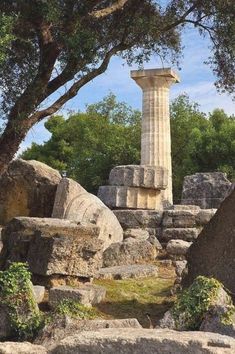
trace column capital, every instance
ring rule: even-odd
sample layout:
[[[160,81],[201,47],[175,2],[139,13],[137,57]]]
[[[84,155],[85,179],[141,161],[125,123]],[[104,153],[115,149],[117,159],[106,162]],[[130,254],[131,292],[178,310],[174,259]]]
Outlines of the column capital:
[[[157,69],[137,70],[131,71],[131,78],[136,81],[136,82],[143,90],[148,89],[152,89],[156,88],[163,87],[169,88],[173,83],[180,82],[180,79],[178,75],[170,68],[159,68]]]

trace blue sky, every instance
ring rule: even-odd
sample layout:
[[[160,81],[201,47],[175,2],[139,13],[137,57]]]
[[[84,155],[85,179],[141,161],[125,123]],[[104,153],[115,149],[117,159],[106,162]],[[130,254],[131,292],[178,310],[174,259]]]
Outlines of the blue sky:
[[[203,63],[207,59],[210,54],[207,40],[200,37],[194,29],[186,31],[183,36],[184,56],[180,62],[181,70],[175,68],[178,72],[181,79],[181,82],[172,86],[171,91],[171,100],[183,93],[187,93],[192,101],[199,103],[201,110],[207,113],[212,111],[216,108],[223,108],[227,114],[235,114],[235,102],[226,94],[220,95],[216,90],[214,86],[215,79],[209,66]],[[124,61],[117,57],[112,59],[107,71],[84,87],[73,100],[69,101],[64,107],[62,111],[65,114],[70,111],[84,110],[85,105],[99,101],[111,91],[116,95],[119,101],[125,101],[134,108],[141,109],[141,103],[142,95],[141,90],[130,77],[130,70],[138,68],[136,67],[130,67],[126,65]],[[44,127],[42,122],[34,127],[28,134],[24,142],[22,143],[20,151],[31,145],[32,142],[41,143],[49,138],[49,134]],[[145,68],[152,68],[161,67],[162,63],[153,57],[150,62],[145,65]],[[166,67],[172,66],[167,62],[163,64]]]

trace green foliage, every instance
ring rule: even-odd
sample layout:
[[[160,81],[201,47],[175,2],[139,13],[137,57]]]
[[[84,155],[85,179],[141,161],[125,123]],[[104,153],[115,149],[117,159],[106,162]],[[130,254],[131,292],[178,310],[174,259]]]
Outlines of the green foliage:
[[[138,164],[140,160],[140,112],[132,109],[124,103],[118,103],[114,95],[111,94],[99,103],[87,106],[86,113],[80,113],[71,115],[68,119],[56,116],[51,118],[44,126],[52,133],[50,140],[43,145],[33,144],[31,148],[25,151],[22,156],[25,159],[35,159],[44,162],[57,169],[62,170],[66,170],[69,177],[73,178],[83,185],[90,192],[96,193],[100,185],[107,184],[108,175],[110,171],[114,166],[122,164]]]
[[[193,330],[198,330],[205,314],[210,308],[217,296],[219,288],[224,286],[217,280],[213,278],[207,278],[203,276],[198,276],[190,287],[182,292],[179,296],[172,309],[172,313],[175,320],[176,326],[181,326],[183,321],[184,329]],[[233,305],[230,310],[225,316],[225,320],[229,321],[231,317]]]
[[[62,316],[66,315],[73,318],[82,319],[93,319],[97,317],[97,311],[93,308],[88,307],[78,302],[73,300],[65,299],[66,300],[62,300],[56,308],[55,310],[55,314]]]
[[[42,325],[43,321],[42,316],[38,309],[33,293],[31,281],[30,282],[31,276],[25,263],[12,263],[7,271],[0,271],[0,303],[8,308],[8,312],[14,336],[20,340],[32,339]]]

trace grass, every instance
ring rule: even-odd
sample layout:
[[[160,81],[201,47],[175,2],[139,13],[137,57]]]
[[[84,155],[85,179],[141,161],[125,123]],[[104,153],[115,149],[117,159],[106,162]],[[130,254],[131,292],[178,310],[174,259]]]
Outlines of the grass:
[[[149,313],[151,318],[152,324],[155,326],[164,313],[173,305],[174,298],[171,296],[170,291],[174,282],[174,278],[167,275],[167,278],[162,277],[158,278],[155,277],[139,279],[115,280],[96,280],[95,284],[103,286],[106,288],[107,292],[105,301],[97,306],[98,309],[102,317],[109,318],[137,318],[143,327],[149,328],[150,324],[146,314]]]

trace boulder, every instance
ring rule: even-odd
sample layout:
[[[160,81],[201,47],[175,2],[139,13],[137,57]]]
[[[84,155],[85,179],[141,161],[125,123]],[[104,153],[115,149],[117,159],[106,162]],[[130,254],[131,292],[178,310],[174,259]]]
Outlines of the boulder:
[[[211,173],[197,173],[193,175],[187,176],[184,178],[182,196],[181,204],[194,204],[199,206],[204,209],[218,208],[221,203],[231,190],[232,184],[227,178],[225,173],[219,172],[215,172]]]
[[[151,189],[157,189],[159,190],[166,189],[168,181],[168,170],[163,167],[152,166],[138,165],[125,165],[121,166],[117,166],[112,169],[109,176],[109,185],[114,186],[122,186],[137,187],[141,187]]]
[[[111,267],[101,268],[98,273],[95,277],[98,279],[106,279],[110,280],[112,279],[117,280],[135,278],[153,277],[158,276],[158,267],[154,265],[144,264],[134,264],[132,265],[123,265]]]
[[[90,284],[84,284],[78,288],[67,286],[62,286],[51,288],[49,291],[49,304],[51,307],[55,307],[62,301],[66,299],[76,301],[86,306],[91,306],[99,303],[104,300],[106,293],[106,289],[101,286]]]
[[[230,290],[235,295],[235,219],[234,215],[235,205],[235,189],[223,202],[214,216],[204,228],[196,240],[190,248],[187,254],[188,268],[188,274],[184,280],[184,285],[188,287],[198,275],[212,276],[222,282],[226,288]]]
[[[177,260],[184,260],[187,252],[192,243],[193,242],[189,242],[181,240],[174,239],[172,240],[171,240],[167,243],[166,250],[168,254],[172,259]]]
[[[231,337],[219,335],[215,333],[211,333],[191,332],[180,332],[163,329],[154,329],[128,328],[116,329],[110,328],[108,329],[102,329],[98,331],[82,332],[76,335],[71,336],[64,339],[56,345],[50,352],[52,354],[62,354],[66,353],[75,354],[94,354],[99,352],[103,354],[119,353],[122,354],[141,354],[145,353],[152,354],[167,354],[171,353],[178,354],[231,354],[235,352],[235,340]]]
[[[163,212],[158,210],[114,210],[114,213],[119,221],[124,230],[129,229],[134,229],[139,228],[143,229],[146,228],[155,229],[161,226],[162,216]]]
[[[77,334],[84,331],[95,331],[101,329],[113,328],[111,329],[119,328],[127,328],[125,329],[134,328],[142,328],[136,318],[124,319],[107,320],[103,319],[84,320],[72,318],[67,316],[61,317],[55,317],[52,322],[47,325],[41,330],[36,339],[34,343],[42,345],[49,349],[51,349],[54,345],[72,334]]]
[[[31,271],[34,275],[47,276],[59,275],[81,277],[91,277],[98,271],[102,264],[103,241],[98,239],[99,229],[97,226],[90,224],[78,224],[74,221],[48,218],[38,218],[18,217],[9,222],[3,231],[3,247],[0,258],[2,268],[6,267],[9,262],[27,262]]]
[[[125,242],[112,244],[111,246],[104,251],[103,258],[103,267],[110,267],[122,265],[130,265],[140,263],[147,263],[155,260],[157,255],[157,250],[152,244],[147,241],[135,241],[133,242]]]
[[[43,302],[45,295],[45,287],[43,286],[38,285],[34,285],[33,288],[33,292],[35,299],[38,304]]]
[[[18,159],[11,162],[7,170],[0,178],[0,224],[4,225],[14,217],[17,216],[45,217],[51,217],[55,196],[57,186],[61,179],[59,172],[40,162],[32,160],[33,161],[25,161],[21,159]]]
[[[100,230],[98,238],[103,241],[103,248],[106,249],[111,243],[122,241],[123,239],[123,231],[121,226],[113,212],[103,204],[101,200],[92,194],[88,193],[79,183],[67,178],[63,178],[58,186],[55,199],[55,202],[52,215],[53,218],[66,219],[72,220],[78,223],[92,223],[100,228]]]

